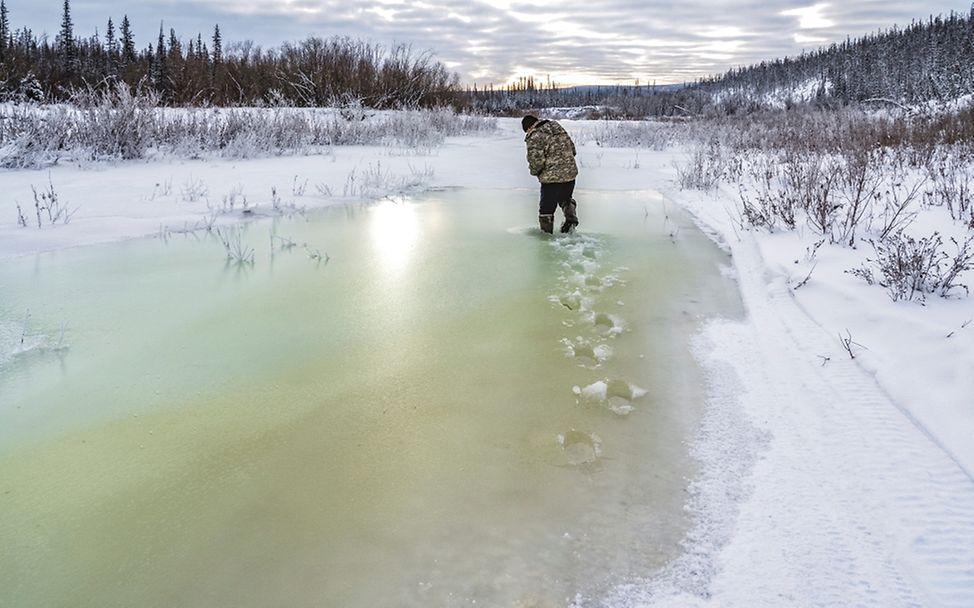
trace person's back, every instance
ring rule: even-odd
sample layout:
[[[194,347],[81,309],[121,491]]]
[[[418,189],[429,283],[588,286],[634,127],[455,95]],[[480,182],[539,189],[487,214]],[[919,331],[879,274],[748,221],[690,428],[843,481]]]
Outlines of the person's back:
[[[578,170],[575,160],[576,148],[568,133],[557,122],[549,120],[539,120],[533,116],[526,116],[522,121],[522,127],[526,133],[527,157],[530,173],[538,178],[541,185],[541,199],[539,209],[539,221],[542,232],[553,233],[555,208],[561,207],[565,216],[565,221],[561,227],[561,232],[570,232],[577,226],[576,203],[572,197]]]
[[[542,184],[549,183],[563,183],[572,181],[577,177],[578,171],[575,159],[576,150],[573,142],[562,126],[555,121],[547,120],[540,120],[527,133],[525,138],[528,150],[528,158],[531,174],[536,176]]]

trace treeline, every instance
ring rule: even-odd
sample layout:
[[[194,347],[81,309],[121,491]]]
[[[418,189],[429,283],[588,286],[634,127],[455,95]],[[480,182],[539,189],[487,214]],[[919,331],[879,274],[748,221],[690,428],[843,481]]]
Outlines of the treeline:
[[[389,49],[346,37],[321,38],[312,37],[298,43],[286,43],[276,49],[264,49],[250,41],[226,44],[218,23],[205,38],[201,33],[187,39],[161,25],[156,43],[138,50],[134,42],[133,25],[126,15],[117,23],[109,17],[103,36],[80,37],[75,35],[69,0],[64,0],[61,29],[53,42],[37,36],[28,28],[12,29],[5,0],[0,0],[0,100],[54,102],[68,100],[77,89],[107,90],[122,81],[132,88],[151,87],[167,105],[258,105],[274,103],[302,106],[318,106],[353,103],[375,108],[428,107],[459,104],[463,99],[458,77],[428,53],[416,53],[406,44]]]
[[[696,88],[722,97],[720,103],[727,110],[747,109],[769,96],[783,97],[785,101],[806,101],[848,104],[880,98],[908,104],[932,101],[946,101],[974,93],[974,6],[968,15],[953,13],[947,16],[930,17],[927,21],[915,22],[905,29],[893,28],[856,39],[850,39],[795,58],[780,59],[730,71],[721,76],[700,81]]]
[[[483,88],[474,87],[468,94],[470,107],[478,111],[490,114],[515,115],[530,109],[545,108],[583,108],[582,116],[590,118],[638,118],[646,116],[670,116],[687,114],[686,106],[700,106],[696,99],[700,94],[688,92],[683,85],[628,85],[561,87],[550,80],[538,85],[532,77],[523,77],[505,87],[495,88],[490,85]]]

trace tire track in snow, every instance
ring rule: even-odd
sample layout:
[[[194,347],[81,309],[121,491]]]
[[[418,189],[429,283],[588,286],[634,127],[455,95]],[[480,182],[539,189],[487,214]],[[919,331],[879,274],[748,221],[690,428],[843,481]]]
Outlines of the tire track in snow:
[[[766,281],[763,262],[752,239],[746,238],[732,247],[749,316],[744,323],[714,322],[702,338],[710,355],[704,364],[719,377],[719,367],[730,366],[740,383],[739,404],[749,424],[771,437],[746,479],[735,479],[736,469],[725,457],[748,458],[741,450],[719,445],[735,441],[705,423],[698,451],[708,471],[696,485],[694,506],[698,529],[690,535],[687,555],[676,561],[662,579],[620,587],[617,594],[600,603],[606,606],[857,606],[902,607],[919,606],[974,607],[974,484],[955,461],[891,401],[873,379],[845,355],[837,340],[803,313],[783,281]],[[717,395],[710,415],[725,418],[733,407],[726,395]],[[726,499],[726,494],[751,492],[738,506]],[[824,368],[815,354],[830,354],[832,359]],[[747,435],[747,425],[739,423],[734,433]]]
[[[769,502],[757,509],[778,504],[764,519],[778,511],[787,524],[780,538],[786,562],[780,576],[788,576],[802,605],[974,606],[974,523],[962,513],[974,513],[974,485],[953,459],[908,419],[852,360],[835,355],[826,367],[819,366],[810,353],[836,353],[837,342],[798,308],[782,280],[767,286],[756,271],[761,260],[752,242],[746,242],[738,254],[753,272],[742,272],[742,285],[759,348],[767,365],[768,382],[778,382],[782,408],[768,428],[779,444],[766,454],[768,479],[759,485],[771,488]],[[744,404],[752,419],[762,411]]]
[[[835,488],[835,501],[826,501],[819,510],[834,504],[839,525],[832,534],[851,534],[845,541],[846,546],[866,548],[855,560],[873,569],[876,575],[857,582],[864,594],[861,598],[876,606],[875,600],[884,588],[899,589],[896,599],[901,606],[919,604],[943,606],[974,606],[974,523],[969,515],[974,513],[974,483],[948,452],[899,408],[873,380],[850,359],[835,358],[825,367],[810,364],[800,353],[835,352],[836,341],[799,309],[785,283],[777,282],[768,295],[767,304],[775,310],[766,310],[762,318],[778,324],[790,335],[789,349],[768,348],[769,359],[786,349],[793,361],[788,369],[798,369],[808,378],[800,415],[814,416],[817,411],[823,420],[822,450],[832,458],[825,461],[839,473],[831,476],[826,468],[811,472]],[[773,328],[767,328],[766,337],[774,335]]]

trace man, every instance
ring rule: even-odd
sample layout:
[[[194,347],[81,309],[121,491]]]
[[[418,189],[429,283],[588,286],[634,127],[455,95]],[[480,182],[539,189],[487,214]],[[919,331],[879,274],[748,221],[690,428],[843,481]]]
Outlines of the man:
[[[575,201],[572,197],[578,170],[575,160],[576,148],[568,133],[555,121],[541,120],[529,114],[522,119],[522,129],[526,132],[527,157],[530,173],[538,178],[541,184],[539,215],[539,223],[542,231],[551,234],[554,228],[554,215],[556,207],[561,207],[565,217],[560,229],[562,233],[572,232],[578,224]]]

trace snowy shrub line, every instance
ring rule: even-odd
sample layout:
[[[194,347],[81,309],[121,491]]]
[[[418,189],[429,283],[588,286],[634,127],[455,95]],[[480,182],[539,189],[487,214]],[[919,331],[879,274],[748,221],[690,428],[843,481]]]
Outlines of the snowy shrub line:
[[[974,104],[946,111],[928,109],[911,113],[879,111],[859,106],[828,110],[806,107],[789,111],[768,111],[718,117],[698,117],[677,121],[606,121],[590,131],[577,134],[578,140],[608,147],[642,147],[661,150],[677,144],[706,143],[714,138],[735,154],[758,151],[772,153],[788,150],[801,152],[840,153],[878,148],[895,152],[900,161],[915,167],[926,166],[939,150],[949,146],[966,161],[974,157]]]
[[[916,208],[927,182],[925,177],[897,166],[882,150],[852,152],[844,155],[788,151],[780,155],[748,154],[741,163],[741,174],[738,179],[742,224],[773,230],[780,228],[795,230],[802,221],[830,242],[855,247],[860,234],[876,228],[881,239],[909,225],[916,216]]]
[[[951,149],[940,149],[927,166],[918,168],[902,162],[902,156],[891,150],[850,148],[839,153],[787,150],[778,154],[756,152],[740,156],[742,171],[739,178],[741,225],[769,230],[810,228],[826,242],[855,248],[863,238],[872,245],[875,255],[860,267],[847,271],[871,284],[883,286],[893,301],[924,301],[928,293],[949,297],[969,290],[960,280],[974,268],[974,235],[948,239],[955,249],[951,252],[940,233],[918,238],[906,232],[920,213],[922,205],[946,207],[954,220],[962,220],[967,228],[972,228],[970,196],[971,165]]]
[[[880,240],[912,223],[919,205],[946,207],[952,218],[974,228],[974,124],[963,124],[974,116],[970,110],[926,116],[888,116],[849,109],[833,113],[807,112],[780,113],[781,124],[769,124],[762,117],[738,120],[739,131],[717,128],[713,136],[723,142],[733,170],[722,177],[738,183],[744,220],[749,224],[770,229],[780,226],[794,230],[800,218],[832,242],[854,247],[861,233],[878,227]]]
[[[449,108],[373,112],[360,108],[348,109],[274,107],[258,108],[162,108],[158,93],[142,88],[133,93],[125,84],[98,92],[88,90],[75,93],[69,104],[53,106],[29,104],[7,104],[0,106],[0,166],[8,168],[30,168],[55,164],[61,160],[88,161],[138,159],[161,155],[189,158],[208,156],[244,158],[327,151],[331,145],[373,145],[428,150],[441,145],[445,137],[488,132],[496,128],[496,119],[458,114]]]
[[[915,239],[901,232],[896,232],[884,240],[870,241],[876,254],[875,259],[869,259],[860,267],[847,272],[861,278],[871,285],[877,284],[885,288],[893,301],[903,300],[924,302],[927,294],[937,293],[943,297],[949,297],[957,290],[963,289],[969,295],[969,287],[959,282],[961,275],[974,268],[974,236],[969,237],[962,243],[953,238],[949,239],[955,248],[955,253],[949,254],[943,248],[943,238],[935,231],[931,236]]]
[[[725,145],[736,152],[757,151],[772,152],[785,151],[847,154],[879,149],[895,154],[898,162],[917,167],[926,166],[937,152],[947,146],[967,161],[974,155],[974,106],[963,107],[952,111],[933,111],[912,113],[900,112],[895,114],[853,106],[847,108],[825,111],[810,109],[761,113],[699,120],[696,127],[688,132],[708,138],[716,137]]]
[[[647,148],[655,150],[664,150],[680,143],[685,143],[692,140],[689,127],[684,123],[660,121],[602,121],[594,128],[571,133],[577,143],[593,143],[597,146],[604,147]]]
[[[806,110],[698,120],[695,126],[685,125],[684,136],[693,141],[687,161],[675,167],[680,187],[712,192],[723,182],[736,184],[739,195],[739,227],[769,230],[811,230],[821,242],[855,248],[862,239],[872,244],[875,256],[849,273],[885,288],[892,300],[921,301],[929,294],[950,297],[969,290],[961,281],[974,267],[974,236],[945,238],[939,232],[923,238],[906,233],[922,211],[940,207],[953,220],[974,231],[974,107],[939,113],[871,112],[852,107],[831,112]]]

